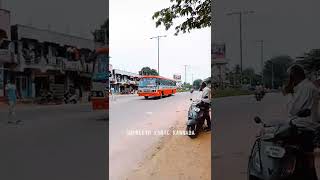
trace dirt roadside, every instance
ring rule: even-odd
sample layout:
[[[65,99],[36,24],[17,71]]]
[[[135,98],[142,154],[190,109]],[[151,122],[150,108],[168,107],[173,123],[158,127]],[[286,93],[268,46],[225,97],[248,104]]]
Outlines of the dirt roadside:
[[[198,179],[207,180],[211,180],[211,132],[204,133],[203,131],[196,139],[191,139],[187,136],[179,135],[170,135],[162,137],[159,143],[150,149],[144,161],[139,166],[139,167],[127,176],[125,180],[193,180]],[[174,127],[170,129],[170,133],[174,130],[184,130],[185,126],[186,112],[180,112],[178,119]]]

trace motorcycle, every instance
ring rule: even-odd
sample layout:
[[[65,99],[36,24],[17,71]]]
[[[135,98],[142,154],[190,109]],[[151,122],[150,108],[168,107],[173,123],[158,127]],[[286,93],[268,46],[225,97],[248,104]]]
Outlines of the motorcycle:
[[[257,101],[261,101],[264,95],[262,95],[264,94],[260,92],[256,92],[255,95],[255,97]]]
[[[64,100],[65,104],[70,104],[68,103],[76,104],[78,101],[77,95],[76,94],[72,94],[69,92],[68,92],[64,94]]]
[[[255,117],[254,121],[258,124],[262,124],[263,126],[253,145],[249,159],[247,172],[248,180],[302,180],[300,179],[316,180],[317,178],[314,162],[314,157],[310,155],[310,151],[306,152],[304,144],[307,139],[316,140],[317,132],[319,131],[298,127],[292,123],[292,119],[289,123],[280,122],[264,123],[259,117]],[[304,110],[298,113],[298,117],[307,117],[311,115],[310,110]],[[319,130],[319,127],[315,128]]]
[[[194,101],[191,99],[190,99],[192,102],[188,111],[188,119],[186,125],[187,125],[186,130],[188,132],[188,136],[193,139],[196,138],[203,128],[204,122],[205,120],[204,115],[205,111],[208,111],[209,109],[203,102],[199,101]]]
[[[38,104],[47,104],[54,103],[56,99],[55,98],[53,95],[54,94],[50,91],[46,92],[43,92],[40,97],[37,101]]]

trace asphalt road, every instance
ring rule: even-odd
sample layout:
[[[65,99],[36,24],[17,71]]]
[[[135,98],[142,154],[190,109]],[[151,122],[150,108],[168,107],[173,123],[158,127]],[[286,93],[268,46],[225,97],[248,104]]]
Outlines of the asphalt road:
[[[4,124],[7,120],[7,110],[6,106],[0,106],[0,119],[1,123],[0,132],[0,179],[7,180],[20,180],[24,179],[37,180],[68,180],[72,179],[83,180],[103,180],[107,179],[107,153],[108,149],[107,142],[107,121],[101,120],[107,117],[106,112],[92,112],[90,105],[79,105],[39,106],[25,106],[17,108],[17,118],[24,121],[24,125],[14,126]]]
[[[115,100],[111,101],[110,106],[110,120],[109,124],[110,130],[109,137],[109,156],[110,160],[109,162],[110,166],[109,170],[110,174],[110,180],[115,180],[122,179],[128,173],[138,168],[139,164],[141,163],[148,152],[150,147],[160,139],[161,135],[129,135],[130,130],[137,130],[141,132],[151,131],[152,132],[159,132],[167,130],[175,124],[177,120],[178,112],[185,111],[185,114],[190,101],[190,93],[178,93],[173,96],[160,99],[151,99],[145,100],[144,97],[132,96],[117,96]]]
[[[280,94],[274,93],[266,95],[264,99],[260,102],[255,101],[254,96],[245,96],[222,98],[214,99],[214,127],[212,156],[213,158],[212,168],[213,170],[212,175],[213,179],[223,179],[230,180],[228,179],[246,180],[247,167],[248,159],[252,145],[260,127],[260,125],[255,124],[254,119],[255,116],[259,116],[266,122],[274,120],[280,120],[287,121],[286,114],[286,98]],[[319,159],[316,162],[318,173],[319,175]]]

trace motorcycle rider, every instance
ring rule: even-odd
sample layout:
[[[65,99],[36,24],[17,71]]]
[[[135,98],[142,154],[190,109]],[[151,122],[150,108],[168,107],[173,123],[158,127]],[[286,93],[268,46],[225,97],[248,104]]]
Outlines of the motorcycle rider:
[[[289,101],[287,105],[288,114],[290,119],[293,119],[293,124],[300,128],[307,130],[315,130],[319,127],[318,106],[319,91],[314,84],[314,83],[307,79],[303,68],[299,65],[293,65],[288,69],[289,77],[289,81],[287,85],[283,89],[283,94],[289,97]],[[306,159],[309,163],[310,167],[306,168],[307,174],[311,177],[305,177],[305,179],[317,179],[315,168],[313,150],[314,152],[314,146],[313,141],[314,135],[304,131],[298,141],[301,145],[304,152],[306,152]],[[301,111],[306,109],[310,110],[310,116],[306,117],[298,117],[298,115]]]
[[[207,131],[210,131],[211,129],[211,123],[209,111],[210,107],[211,99],[211,90],[204,81],[202,83],[199,90],[201,93],[201,97],[200,95],[201,101],[201,105],[206,108],[204,112],[204,117],[207,122],[207,127],[203,130]]]

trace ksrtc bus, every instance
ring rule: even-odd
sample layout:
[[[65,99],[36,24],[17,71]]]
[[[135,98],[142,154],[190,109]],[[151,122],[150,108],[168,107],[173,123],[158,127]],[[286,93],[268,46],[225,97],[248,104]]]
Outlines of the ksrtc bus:
[[[109,80],[109,49],[107,48],[97,48],[95,56],[96,60],[96,64],[95,71],[92,78],[92,83],[91,98],[92,106],[93,110],[108,110],[109,108],[109,96],[108,92]]]
[[[138,95],[140,96],[144,96],[146,100],[147,99],[150,97],[157,97],[161,98],[164,96],[170,96],[176,93],[177,89],[176,85],[176,81],[174,80],[159,76],[142,76],[140,79],[138,89]]]

